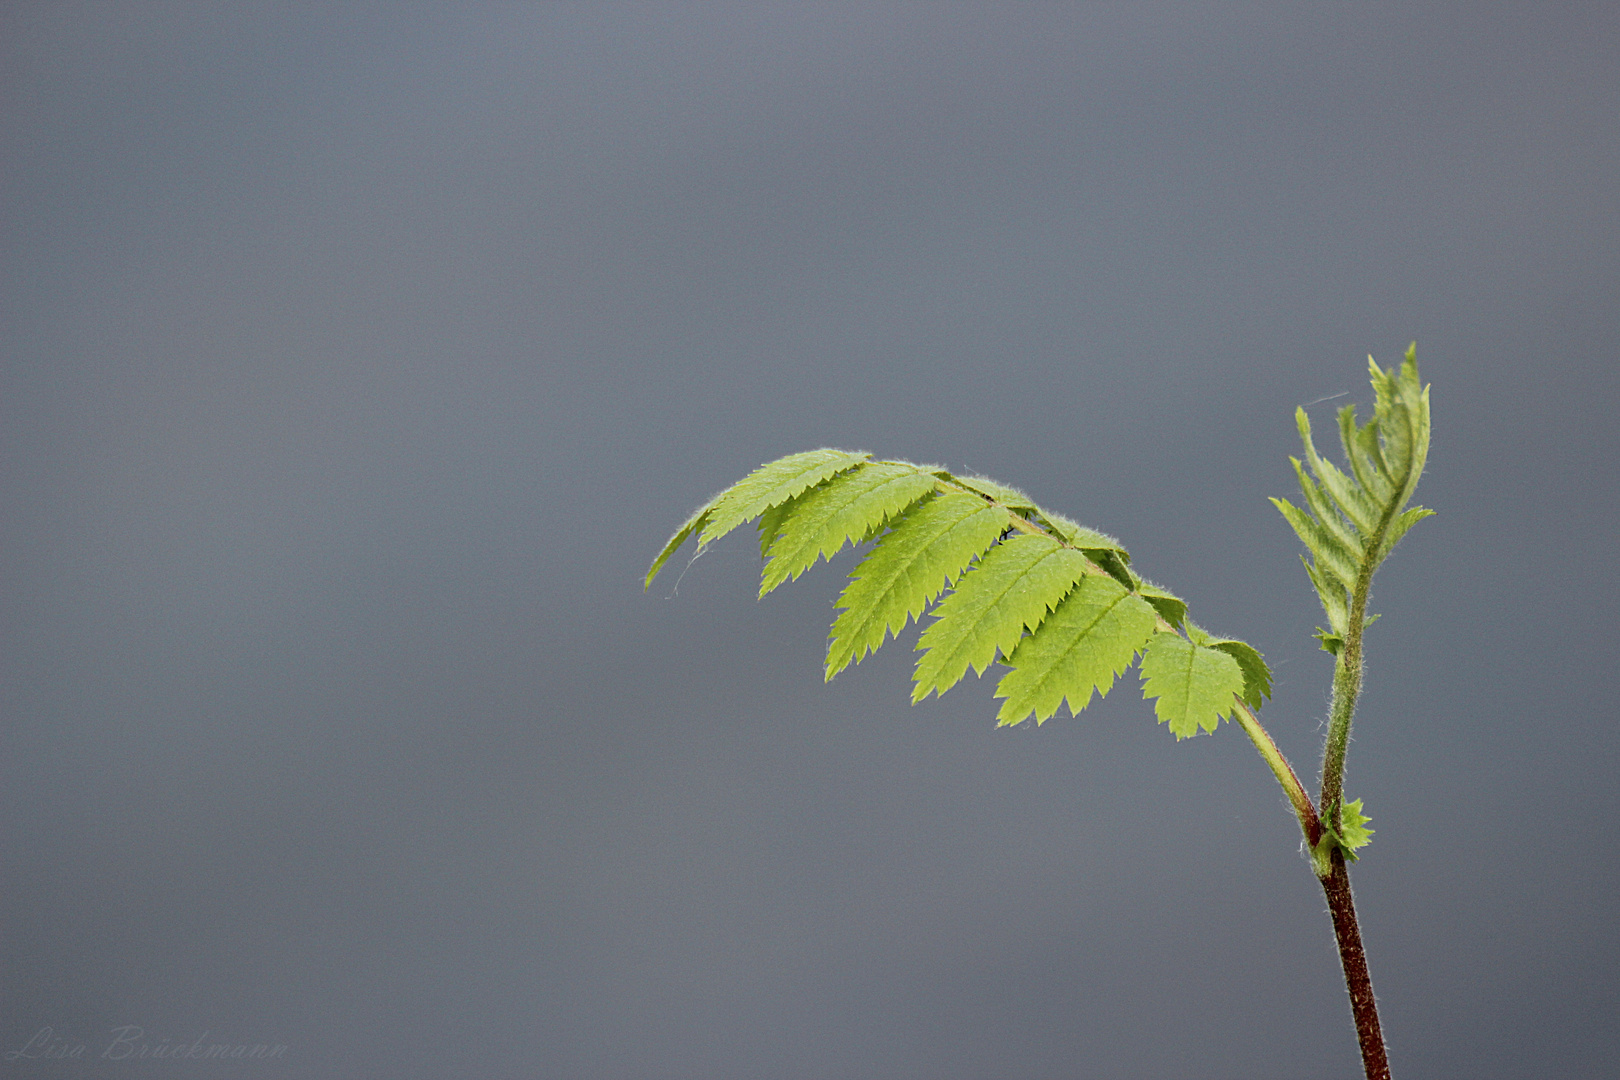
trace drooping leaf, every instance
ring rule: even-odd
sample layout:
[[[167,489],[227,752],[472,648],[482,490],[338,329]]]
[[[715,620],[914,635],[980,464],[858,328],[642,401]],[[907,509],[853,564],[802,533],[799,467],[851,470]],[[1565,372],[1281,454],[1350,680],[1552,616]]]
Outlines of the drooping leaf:
[[[917,664],[912,701],[920,701],[931,692],[942,693],[961,679],[970,665],[980,675],[999,653],[1009,655],[1027,629],[1035,629],[1091,565],[1079,551],[1064,547],[1050,536],[1019,533],[991,549],[970,572],[963,575],[952,592],[934,609],[935,621],[923,631],[917,648],[925,653]]]
[[[1149,642],[1141,666],[1145,698],[1156,698],[1155,710],[1160,722],[1166,723],[1178,740],[1195,734],[1200,726],[1212,733],[1220,719],[1231,715],[1235,698],[1245,691],[1244,675],[1237,660],[1227,652],[1193,643],[1174,634],[1159,633]]]
[[[700,535],[700,547],[706,546],[740,525],[840,472],[853,468],[870,458],[868,454],[826,448],[790,455],[763,465],[721,494],[711,509]]]
[[[724,493],[715,496],[694,511],[671,536],[655,558],[645,578],[644,589],[650,587],[651,582],[673,554],[693,532],[701,528]]]
[[[909,619],[919,618],[928,605],[990,547],[1006,528],[1007,513],[972,494],[949,492],[912,506],[858,564],[836,605],[842,610],[833,623],[824,674],[829,679],[883,644],[888,634],[898,635]]]
[[[937,479],[911,465],[894,463],[865,463],[835,476],[797,497],[790,514],[780,522],[780,534],[769,548],[769,560],[764,569],[760,595],[764,596],[783,582],[799,576],[820,558],[830,558],[851,541],[858,542],[915,502],[934,491]]]
[[[796,496],[766,509],[757,520],[760,537],[760,553],[762,558],[766,557],[771,546],[781,534],[783,524],[791,511],[795,500],[801,497]]]
[[[1094,695],[1105,696],[1118,675],[1128,668],[1154,631],[1158,619],[1153,607],[1143,598],[1132,594],[1110,577],[1093,573],[1084,577],[1030,636],[1023,638],[1006,661],[1011,669],[999,682],[996,696],[1005,700],[997,716],[1002,725],[1021,723],[1033,712],[1038,725],[1054,714],[1066,698],[1071,715],[1080,712]]]

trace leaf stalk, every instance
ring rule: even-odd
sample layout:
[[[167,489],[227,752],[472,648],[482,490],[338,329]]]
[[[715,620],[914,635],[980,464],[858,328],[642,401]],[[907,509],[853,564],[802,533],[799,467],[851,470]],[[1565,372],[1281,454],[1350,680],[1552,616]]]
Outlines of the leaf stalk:
[[[1273,739],[1246,704],[1238,698],[1234,710],[1235,717],[1281,785],[1295,812],[1307,843],[1313,850],[1320,839],[1322,831],[1317,811],[1303,785]]]

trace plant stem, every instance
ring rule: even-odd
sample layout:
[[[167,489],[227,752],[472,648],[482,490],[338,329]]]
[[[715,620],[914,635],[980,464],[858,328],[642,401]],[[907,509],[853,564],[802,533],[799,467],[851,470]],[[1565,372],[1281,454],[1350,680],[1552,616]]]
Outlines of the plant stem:
[[[1384,537],[1400,505],[1393,501],[1386,506],[1365,546],[1365,551],[1351,594],[1345,635],[1337,654],[1334,672],[1329,731],[1325,745],[1320,802],[1321,812],[1329,816],[1328,824],[1337,831],[1339,824],[1339,805],[1342,800],[1344,764],[1356,705],[1363,679],[1363,639],[1371,583],[1377,568]]]
[[[1339,949],[1367,1080],[1391,1080],[1371,980],[1361,939],[1344,854],[1335,848],[1329,857],[1330,874],[1319,879],[1326,895]],[[1233,713],[1289,797],[1308,845],[1313,849],[1322,841],[1322,827],[1315,807],[1278,746],[1241,699]]]
[[[1367,1080],[1389,1080],[1391,1076],[1381,1032],[1374,993],[1359,930],[1346,863],[1342,851],[1336,850],[1331,853],[1332,872],[1328,877],[1320,879],[1329,907],[1338,943],[1355,1025]]]
[[[1344,764],[1356,705],[1363,678],[1362,635],[1366,601],[1365,589],[1358,589],[1353,599],[1348,631],[1337,655],[1334,670],[1329,729],[1325,745],[1319,806],[1329,818],[1328,824],[1335,829],[1339,827],[1338,804],[1342,801]],[[1364,573],[1363,580],[1370,579],[1371,573]]]
[[[1273,739],[1242,700],[1237,699],[1234,712],[1237,720],[1273,773],[1292,804],[1307,842],[1313,847],[1319,841],[1321,830],[1317,812],[1308,794]]]
[[[1342,836],[1343,774],[1351,728],[1363,677],[1363,636],[1371,581],[1377,566],[1377,553],[1397,505],[1390,503],[1367,545],[1367,552],[1352,593],[1345,637],[1336,657],[1328,736],[1326,740],[1319,805],[1327,827]],[[1328,858],[1329,872],[1319,878],[1329,905],[1367,1080],[1389,1080],[1390,1074],[1373,988],[1361,939],[1343,850],[1335,846]]]

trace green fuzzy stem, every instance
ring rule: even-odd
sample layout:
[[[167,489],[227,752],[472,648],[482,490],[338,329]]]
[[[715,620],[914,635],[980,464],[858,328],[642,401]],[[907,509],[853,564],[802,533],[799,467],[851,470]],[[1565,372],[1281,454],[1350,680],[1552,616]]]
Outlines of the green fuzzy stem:
[[[1343,773],[1353,719],[1363,677],[1361,621],[1353,611],[1351,618],[1351,627],[1337,657],[1334,670],[1329,729],[1325,745],[1319,806],[1330,819],[1327,823],[1335,829],[1339,828],[1338,809],[1343,797]],[[1320,868],[1317,876],[1326,876],[1326,868]]]
[[[1325,744],[1321,788],[1318,805],[1327,817],[1326,825],[1338,834],[1343,796],[1343,774],[1353,720],[1363,678],[1363,636],[1368,621],[1366,613],[1372,579],[1378,567],[1381,548],[1390,523],[1401,507],[1392,501],[1381,515],[1376,529],[1366,545],[1367,553],[1359,567],[1350,605],[1345,636],[1337,652],[1334,671],[1329,730]],[[1327,877],[1326,867],[1318,867],[1318,877]]]
[[[1234,707],[1235,717],[1282,787],[1294,810],[1307,843],[1314,851],[1322,832],[1317,812],[1308,794],[1275,742],[1248,707],[1239,698]]]

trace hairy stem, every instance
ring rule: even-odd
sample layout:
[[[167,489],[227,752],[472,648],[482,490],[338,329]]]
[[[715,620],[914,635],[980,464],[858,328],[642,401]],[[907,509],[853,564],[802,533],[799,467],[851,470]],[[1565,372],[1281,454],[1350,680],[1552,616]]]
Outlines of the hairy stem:
[[[1365,543],[1365,551],[1351,595],[1345,635],[1336,657],[1328,736],[1326,740],[1319,805],[1328,817],[1328,825],[1336,830],[1339,826],[1339,805],[1342,801],[1344,766],[1355,709],[1363,679],[1363,639],[1371,582],[1377,569],[1385,536],[1400,507],[1399,501],[1391,500],[1385,507],[1372,534]]]
[[[1325,860],[1330,872],[1319,880],[1325,893],[1335,932],[1367,1080],[1391,1080],[1368,966],[1360,935],[1344,853],[1335,847]],[[1278,780],[1292,804],[1309,847],[1314,851],[1322,841],[1323,831],[1315,806],[1278,746],[1246,705],[1240,699],[1233,710],[1237,720]]]
[[[1328,735],[1326,739],[1319,804],[1326,826],[1342,836],[1343,774],[1351,728],[1363,678],[1363,638],[1370,587],[1385,532],[1398,506],[1393,502],[1387,507],[1366,547],[1368,554],[1361,565],[1352,595],[1345,636],[1336,658]],[[1378,1017],[1375,997],[1359,930],[1344,852],[1335,845],[1326,858],[1327,873],[1323,876],[1321,856],[1314,860],[1329,905],[1367,1080],[1389,1080],[1390,1072]]]
[[[1342,800],[1344,767],[1355,710],[1363,678],[1362,642],[1365,625],[1365,613],[1374,567],[1363,565],[1352,596],[1346,634],[1337,655],[1334,670],[1329,729],[1325,744],[1319,803],[1332,828],[1339,828],[1338,807]]]
[[[1332,872],[1320,881],[1326,896],[1337,939],[1355,1026],[1367,1080],[1389,1080],[1391,1076],[1381,1032],[1375,997],[1359,930],[1346,863],[1342,851],[1334,850],[1331,855]]]
[[[1304,787],[1272,738],[1245,703],[1238,699],[1235,704],[1235,717],[1277,779],[1292,805],[1308,844],[1314,847],[1319,840],[1321,831],[1317,811]]]

